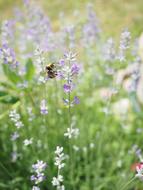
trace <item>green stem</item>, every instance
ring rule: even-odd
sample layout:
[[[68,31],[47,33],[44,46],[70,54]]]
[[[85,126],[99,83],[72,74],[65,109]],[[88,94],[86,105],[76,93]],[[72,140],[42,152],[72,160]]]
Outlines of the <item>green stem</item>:
[[[121,188],[120,190],[124,190],[137,178],[135,177],[134,177],[129,181],[122,187]]]

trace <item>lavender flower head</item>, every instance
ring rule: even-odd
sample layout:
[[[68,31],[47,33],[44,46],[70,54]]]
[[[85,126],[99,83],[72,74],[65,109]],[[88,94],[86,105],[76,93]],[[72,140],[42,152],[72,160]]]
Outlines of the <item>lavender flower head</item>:
[[[115,60],[115,44],[112,38],[109,38],[106,43],[103,49],[103,52],[105,61],[111,61],[111,62]]]
[[[32,165],[32,167],[37,174],[43,172],[47,166],[47,164],[41,160],[37,160],[37,163]]]
[[[131,34],[130,33],[127,29],[125,30],[121,33],[120,42],[119,48],[119,52],[117,56],[117,60],[119,60],[121,62],[126,60],[126,50],[129,49],[130,39],[131,41]]]
[[[3,44],[1,48],[0,49],[0,58],[3,62],[5,64],[10,64],[15,67],[17,67],[19,63],[18,62],[16,59],[15,53],[14,50],[9,47],[8,44]]]
[[[32,165],[33,170],[35,173],[36,174],[31,176],[31,181],[35,181],[34,182],[36,185],[42,182],[45,178],[44,172],[47,166],[47,164],[41,160],[42,161],[38,160],[37,163]]]
[[[55,161],[55,165],[57,166],[58,170],[58,174],[55,178],[54,176],[52,180],[52,185],[57,187],[58,190],[64,190],[64,185],[62,185],[63,181],[63,176],[60,174],[61,170],[65,165],[66,164],[62,162],[65,160],[65,156],[63,152],[63,147],[61,147],[57,146],[55,153],[56,154]]]
[[[93,45],[99,37],[99,35],[101,31],[99,24],[99,22],[96,16],[96,13],[94,11],[93,6],[92,4],[88,4],[87,7],[87,12],[88,16],[87,21],[83,27],[83,44],[87,47],[89,45]]]
[[[11,135],[11,140],[14,141],[18,139],[20,135],[19,134],[17,131],[15,132]]]

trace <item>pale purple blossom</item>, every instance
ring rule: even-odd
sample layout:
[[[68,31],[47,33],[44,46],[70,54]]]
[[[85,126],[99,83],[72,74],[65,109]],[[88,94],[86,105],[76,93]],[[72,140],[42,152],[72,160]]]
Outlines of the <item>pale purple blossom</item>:
[[[45,176],[44,172],[47,166],[47,164],[41,160],[37,160],[37,163],[32,165],[33,172],[36,174],[32,175],[30,179],[31,179],[32,182],[33,180],[36,185],[40,183],[45,180]]]
[[[47,166],[47,164],[41,160],[37,160],[37,163],[32,165],[32,167],[36,173],[40,173],[44,171]]]
[[[120,42],[119,48],[119,52],[116,58],[121,62],[126,60],[126,50],[129,49],[130,42],[131,38],[131,34],[130,33],[127,29],[125,30],[121,33]]]
[[[80,101],[78,97],[76,96],[75,95],[73,102],[73,104],[80,104]]]
[[[69,84],[64,84],[63,89],[64,87],[64,92],[67,93],[71,92],[72,90],[72,86]]]
[[[11,140],[14,141],[18,139],[20,135],[19,134],[17,131],[15,132],[11,135]]]
[[[0,58],[3,62],[5,64],[11,64],[13,67],[17,67],[19,64],[17,60],[16,61],[16,56],[14,50],[7,45],[9,44],[3,44],[1,48],[0,49]]]
[[[22,121],[21,122],[21,117],[19,113],[18,114],[16,110],[12,110],[11,112],[10,110],[9,116],[11,120],[11,122],[12,120],[17,129],[19,129],[23,127],[24,125]]]

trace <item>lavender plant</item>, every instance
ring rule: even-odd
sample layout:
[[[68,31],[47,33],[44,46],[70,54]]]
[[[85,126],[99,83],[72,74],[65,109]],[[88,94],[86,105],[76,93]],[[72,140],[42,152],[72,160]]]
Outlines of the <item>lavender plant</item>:
[[[140,100],[142,89],[142,62],[138,52],[138,43],[131,45],[131,33],[126,29],[122,31],[119,37],[119,45],[113,37],[107,38],[102,31],[92,4],[87,4],[87,16],[77,10],[73,14],[74,22],[68,21],[65,13],[60,14],[60,20],[56,27],[39,5],[35,1],[24,0],[23,7],[15,9],[14,17],[1,22],[0,39],[0,59],[5,79],[0,82],[0,98],[1,106],[0,125],[1,141],[0,146],[1,150],[0,157],[0,189],[28,189],[32,186],[32,190],[56,189],[61,190],[67,189],[72,190],[92,190],[96,189],[117,190],[134,188],[142,190],[143,168],[141,152],[137,149],[142,149],[142,105]],[[136,164],[136,159],[140,160]],[[134,152],[138,155],[137,159]]]

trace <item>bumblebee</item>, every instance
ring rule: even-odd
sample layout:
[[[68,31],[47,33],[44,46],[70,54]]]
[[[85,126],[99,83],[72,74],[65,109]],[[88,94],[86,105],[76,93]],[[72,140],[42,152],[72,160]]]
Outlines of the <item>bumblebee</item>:
[[[57,73],[56,68],[54,63],[52,63],[46,66],[46,72],[49,78],[51,78],[51,79],[56,77],[57,75]]]

